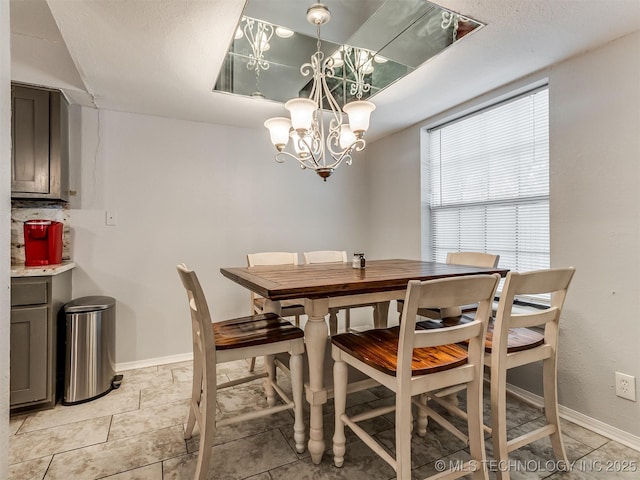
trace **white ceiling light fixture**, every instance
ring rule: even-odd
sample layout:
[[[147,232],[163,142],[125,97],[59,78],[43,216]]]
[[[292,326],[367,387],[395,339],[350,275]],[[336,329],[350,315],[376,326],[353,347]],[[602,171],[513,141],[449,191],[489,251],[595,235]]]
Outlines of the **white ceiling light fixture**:
[[[353,151],[361,151],[367,146],[363,137],[369,126],[370,115],[376,106],[370,101],[357,100],[344,105],[342,110],[327,85],[327,79],[334,76],[335,57],[324,58],[324,54],[321,50],[320,27],[330,21],[330,12],[324,4],[314,4],[307,11],[307,21],[317,27],[317,50],[311,57],[311,62],[303,64],[300,69],[303,76],[313,74],[313,83],[309,98],[296,98],[286,102],[285,107],[290,113],[291,118],[278,117],[267,120],[264,125],[269,129],[271,140],[277,150],[275,158],[277,162],[282,163],[289,157],[298,161],[302,169],[314,170],[325,181],[342,162],[351,164]],[[330,113],[330,119],[328,123],[328,133],[326,134],[323,109],[325,100]],[[295,154],[285,151],[291,134]],[[343,117],[344,113],[348,114],[349,123],[345,123]]]

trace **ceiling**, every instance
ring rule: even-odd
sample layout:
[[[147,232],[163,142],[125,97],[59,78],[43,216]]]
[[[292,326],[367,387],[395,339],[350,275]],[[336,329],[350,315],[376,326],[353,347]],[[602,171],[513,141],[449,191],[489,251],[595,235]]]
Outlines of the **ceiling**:
[[[256,98],[241,97],[212,91],[219,71],[245,5],[244,0],[10,0],[11,24],[12,80],[61,88],[71,102],[100,108],[242,127],[260,128],[265,119],[286,113],[282,103]],[[487,25],[415,70],[374,97],[377,106],[368,135],[368,140],[375,140],[500,86],[640,29],[640,0],[443,0],[435,3],[473,18]],[[332,22],[323,29],[323,34],[332,35],[350,27],[373,3],[369,0],[324,0],[332,12]],[[307,3],[297,0],[285,12],[305,23]],[[290,0],[270,0],[256,3],[272,12]]]

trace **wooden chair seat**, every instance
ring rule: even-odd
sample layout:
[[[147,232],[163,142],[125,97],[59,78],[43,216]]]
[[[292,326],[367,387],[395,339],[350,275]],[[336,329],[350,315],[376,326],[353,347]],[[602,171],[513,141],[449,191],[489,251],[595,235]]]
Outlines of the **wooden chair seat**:
[[[277,342],[303,338],[304,332],[276,314],[270,313],[256,315],[233,319],[212,323],[215,339],[217,349],[219,350],[243,348]]]
[[[399,326],[385,329],[379,329],[335,335],[331,339],[332,343],[359,360],[388,375],[396,376],[398,367],[397,362],[398,356]],[[467,350],[455,344],[437,346],[414,349],[412,361],[412,376],[424,375],[454,368],[467,363]]]
[[[544,334],[528,328],[510,328],[508,334],[508,346],[507,353],[511,353],[521,351],[538,347],[544,343]],[[464,315],[453,319],[449,318],[442,321],[436,320],[427,320],[416,323],[416,327],[422,329],[430,329],[467,323],[474,319],[469,316]],[[493,345],[493,334],[495,323],[492,319],[488,326],[485,341],[485,353],[491,353]]]

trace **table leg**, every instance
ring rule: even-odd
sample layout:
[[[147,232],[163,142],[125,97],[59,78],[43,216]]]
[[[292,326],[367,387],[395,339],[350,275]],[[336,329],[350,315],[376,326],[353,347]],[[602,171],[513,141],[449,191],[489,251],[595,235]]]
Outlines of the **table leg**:
[[[306,386],[306,398],[310,405],[310,422],[308,447],[313,463],[318,465],[321,461],[325,448],[323,426],[323,406],[327,401],[327,392],[323,384],[323,377],[325,350],[328,339],[328,330],[325,317],[328,313],[328,299],[305,300],[305,312],[308,318],[305,328],[305,341],[309,366],[309,382]]]
[[[390,301],[386,301],[384,302],[379,302],[375,304],[374,311],[374,327],[377,329],[382,328],[386,328],[388,325],[388,313]]]
[[[280,301],[274,301],[269,299],[265,299],[265,303],[263,309],[264,313],[275,313],[279,315],[281,315],[282,310],[281,303]]]

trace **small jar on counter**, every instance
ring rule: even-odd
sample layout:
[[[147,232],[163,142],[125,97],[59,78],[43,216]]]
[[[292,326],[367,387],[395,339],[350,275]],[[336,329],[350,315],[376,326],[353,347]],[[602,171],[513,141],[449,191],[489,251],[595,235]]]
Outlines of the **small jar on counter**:
[[[364,253],[354,253],[352,261],[352,267],[356,269],[364,269],[365,267],[366,262],[365,255]]]

